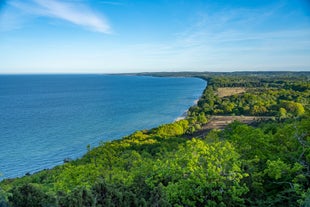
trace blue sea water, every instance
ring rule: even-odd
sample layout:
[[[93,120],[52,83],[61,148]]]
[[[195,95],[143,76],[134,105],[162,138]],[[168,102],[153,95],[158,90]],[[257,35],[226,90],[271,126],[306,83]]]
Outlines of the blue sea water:
[[[1,179],[15,177],[52,167],[62,163],[65,158],[78,158],[86,152],[86,147],[89,143],[92,147],[98,146],[99,142],[118,139],[137,130],[153,128],[161,124],[172,122],[186,111],[202,93],[206,85],[204,80],[193,78],[164,78],[129,76],[89,75],[1,75],[0,80],[0,167]]]

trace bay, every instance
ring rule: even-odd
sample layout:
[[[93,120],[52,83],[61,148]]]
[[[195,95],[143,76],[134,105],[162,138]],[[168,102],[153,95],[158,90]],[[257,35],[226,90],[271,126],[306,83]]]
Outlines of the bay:
[[[0,75],[0,167],[1,179],[22,176],[26,173],[32,173],[61,164],[65,158],[75,159],[83,155],[86,151],[86,145],[97,146],[101,142],[118,139],[137,130],[153,128],[161,124],[172,122],[186,111],[202,93],[206,85],[204,80],[193,78],[161,78],[138,76],[96,75]]]

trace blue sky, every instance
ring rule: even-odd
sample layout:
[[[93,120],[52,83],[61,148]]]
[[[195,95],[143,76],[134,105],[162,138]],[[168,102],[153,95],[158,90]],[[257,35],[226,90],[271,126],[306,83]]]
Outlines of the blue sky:
[[[106,73],[160,71],[236,71],[245,70],[250,71],[283,70],[305,70],[310,71],[310,4],[308,0],[218,0],[214,1],[204,0],[100,0],[93,1],[89,0],[0,0],[0,73]]]

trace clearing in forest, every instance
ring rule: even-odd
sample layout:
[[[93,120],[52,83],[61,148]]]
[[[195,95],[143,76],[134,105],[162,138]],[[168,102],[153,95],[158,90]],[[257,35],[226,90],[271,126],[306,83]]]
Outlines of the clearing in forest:
[[[222,87],[217,89],[217,93],[219,97],[224,97],[233,95],[243,93],[246,91],[246,88],[240,87]]]
[[[226,127],[226,126],[234,121],[238,121],[247,124],[251,124],[259,121],[271,119],[271,117],[269,116],[212,116],[210,120],[207,124],[203,126],[203,129],[222,129]]]
[[[202,137],[206,136],[209,131],[213,129],[223,129],[228,125],[234,121],[238,121],[247,124],[254,124],[255,122],[259,122],[264,120],[268,120],[272,118],[272,116],[211,116],[211,117],[208,123],[202,126],[201,130],[199,130],[189,136],[192,137]]]

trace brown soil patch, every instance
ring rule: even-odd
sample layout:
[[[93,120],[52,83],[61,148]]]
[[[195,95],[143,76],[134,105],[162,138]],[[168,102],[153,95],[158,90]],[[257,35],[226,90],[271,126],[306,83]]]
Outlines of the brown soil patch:
[[[221,87],[223,88],[218,88],[217,91],[218,96],[220,97],[224,97],[233,95],[243,93],[247,90],[246,89],[241,87]]]
[[[251,124],[254,122],[270,119],[272,117],[266,116],[212,116],[210,120],[207,124],[203,126],[203,129],[222,129],[226,127],[226,126],[234,121],[238,121],[247,124]]]
[[[260,121],[271,119],[273,117],[267,116],[212,116],[208,123],[202,126],[202,129],[189,136],[192,137],[202,137],[206,136],[209,131],[213,129],[223,129],[228,125],[234,121],[238,121],[247,124],[253,124]]]

